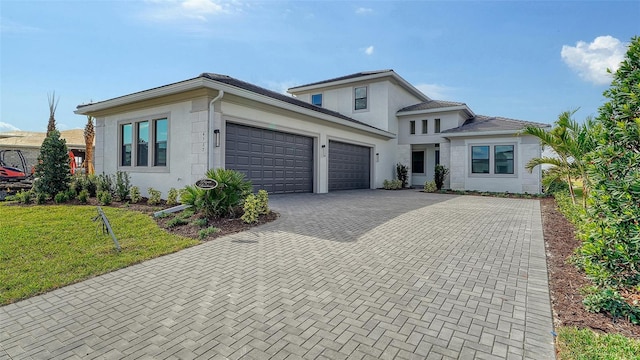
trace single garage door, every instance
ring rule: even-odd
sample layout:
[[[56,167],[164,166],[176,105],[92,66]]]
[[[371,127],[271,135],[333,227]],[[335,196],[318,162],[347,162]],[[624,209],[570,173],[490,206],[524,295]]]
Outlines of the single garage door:
[[[276,131],[229,123],[226,127],[226,143],[225,168],[242,172],[252,181],[255,191],[263,189],[270,193],[313,192],[313,139],[309,137]]]
[[[329,141],[329,191],[337,190],[358,189],[370,189],[370,148],[362,146],[334,141]]]

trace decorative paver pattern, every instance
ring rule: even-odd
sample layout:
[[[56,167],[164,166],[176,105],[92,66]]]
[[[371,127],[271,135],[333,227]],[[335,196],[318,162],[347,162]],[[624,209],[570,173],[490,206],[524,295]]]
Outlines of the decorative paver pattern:
[[[531,200],[428,194],[412,191],[349,191],[318,195],[310,194],[271,196],[271,206],[283,215],[276,222],[91,279],[0,308],[0,359],[443,359],[554,359],[552,324],[539,202]]]

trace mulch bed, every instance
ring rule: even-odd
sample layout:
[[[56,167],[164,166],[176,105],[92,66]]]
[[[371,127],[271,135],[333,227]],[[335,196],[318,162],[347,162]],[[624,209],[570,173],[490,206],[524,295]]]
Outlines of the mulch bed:
[[[553,198],[540,199],[544,231],[552,306],[554,318],[554,326],[574,326],[580,328],[587,328],[606,333],[618,333],[628,337],[640,339],[640,326],[634,325],[624,319],[614,319],[602,313],[593,313],[587,312],[582,304],[583,297],[580,293],[580,289],[591,284],[582,271],[566,261],[572,255],[575,248],[579,246],[580,242],[575,236],[574,227],[559,211]]]
[[[171,220],[173,216],[162,218],[156,218],[156,222],[169,233],[192,238],[199,239],[198,234],[200,230],[209,226],[214,226],[220,230],[215,233],[210,235],[202,240],[211,240],[223,236],[244,231],[256,226],[271,222],[277,219],[279,215],[278,213],[271,211],[269,214],[261,215],[256,223],[247,224],[239,218],[226,218],[208,219],[207,225],[203,227],[199,227],[194,225],[186,225],[169,228],[166,223]],[[199,218],[197,214],[186,220],[191,222]]]

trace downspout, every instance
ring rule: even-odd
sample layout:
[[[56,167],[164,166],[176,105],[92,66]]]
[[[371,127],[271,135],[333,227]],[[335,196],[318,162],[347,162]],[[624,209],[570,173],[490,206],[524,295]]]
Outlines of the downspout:
[[[208,150],[209,148],[208,155],[208,169],[214,168],[214,150],[216,146],[215,143],[215,137],[214,132],[215,128],[214,121],[215,116],[214,115],[215,111],[214,102],[219,101],[224,95],[224,91],[220,89],[218,95],[211,100],[209,104],[209,114],[208,139],[209,143]]]

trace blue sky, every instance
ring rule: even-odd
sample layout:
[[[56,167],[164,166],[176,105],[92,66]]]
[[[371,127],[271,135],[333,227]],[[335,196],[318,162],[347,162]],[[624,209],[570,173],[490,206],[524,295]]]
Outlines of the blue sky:
[[[465,102],[477,113],[550,123],[563,111],[579,107],[578,120],[595,114],[604,101],[602,93],[611,83],[604,69],[616,66],[624,55],[626,45],[634,35],[640,35],[640,1],[467,1],[250,1],[236,0],[58,1],[0,0],[0,131],[20,130],[45,131],[48,118],[47,94],[55,91],[60,100],[56,114],[59,129],[83,128],[87,118],[73,113],[77,105],[111,98],[195,77],[203,72],[221,73],[281,92],[291,87],[366,70],[392,69],[432,98]]]

